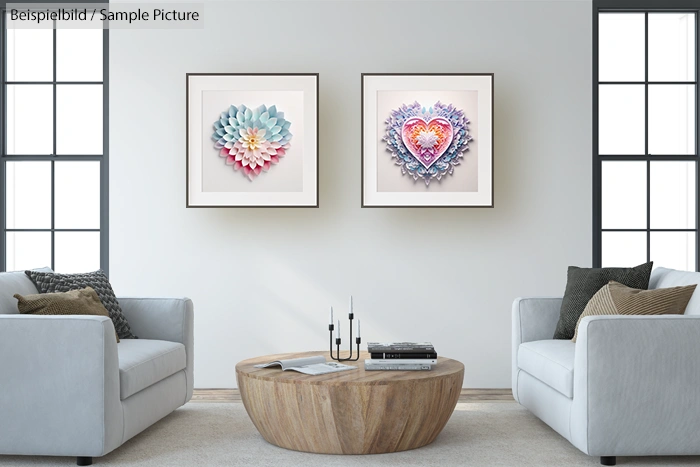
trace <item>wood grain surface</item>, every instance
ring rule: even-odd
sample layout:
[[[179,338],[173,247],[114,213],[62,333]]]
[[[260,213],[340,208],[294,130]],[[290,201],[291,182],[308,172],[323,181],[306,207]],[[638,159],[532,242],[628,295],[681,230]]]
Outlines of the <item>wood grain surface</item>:
[[[311,376],[292,371],[253,368],[255,364],[276,360],[328,354],[326,352],[305,352],[307,353],[273,355],[242,361],[236,367],[238,385],[243,403],[251,419],[261,434],[268,442],[284,448],[300,451],[335,454],[365,454],[393,452],[414,449],[431,443],[445,426],[459,400],[465,368],[460,362],[442,357],[438,357],[438,364],[430,371],[364,371],[364,359],[370,355],[363,351],[358,362],[345,362],[359,368],[355,370],[318,376]]]
[[[512,395],[512,390],[499,388],[462,388],[458,403],[516,403]],[[193,403],[242,403],[239,388],[194,388],[193,395],[191,401]]]

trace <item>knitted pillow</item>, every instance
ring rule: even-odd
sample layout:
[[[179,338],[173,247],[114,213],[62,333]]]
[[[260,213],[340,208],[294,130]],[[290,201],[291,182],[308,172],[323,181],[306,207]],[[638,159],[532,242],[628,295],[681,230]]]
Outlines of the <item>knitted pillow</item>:
[[[14,298],[18,299],[18,309],[21,314],[46,315],[88,315],[109,317],[108,312],[101,302],[95,291],[88,286],[87,288],[65,292],[26,295],[14,294]],[[115,331],[115,336],[118,344],[119,339]]]
[[[116,330],[117,334],[120,339],[130,339],[137,338],[132,333],[129,325],[123,313],[111,286],[106,276],[101,270],[89,273],[75,274],[68,274],[48,273],[29,270],[24,273],[33,281],[40,293],[67,292],[73,290],[82,289],[88,287],[94,289],[103,305],[107,310]]]
[[[652,269],[654,263],[650,262],[631,268],[581,268],[570,266],[568,270],[567,284],[560,311],[560,316],[553,339],[572,339],[579,319],[590,299],[605,285],[611,280],[615,281],[632,288],[647,290]]]

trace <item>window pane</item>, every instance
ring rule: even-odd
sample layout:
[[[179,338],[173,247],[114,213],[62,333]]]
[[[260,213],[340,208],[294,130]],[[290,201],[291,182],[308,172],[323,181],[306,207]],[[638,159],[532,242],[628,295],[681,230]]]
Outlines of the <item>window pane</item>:
[[[694,229],[696,205],[695,196],[695,162],[677,162],[651,162],[650,189],[651,229]]]
[[[100,236],[99,232],[55,232],[55,271],[61,273],[78,273],[95,271],[100,268]]]
[[[695,271],[695,232],[651,232],[651,259],[656,267],[657,266],[680,270]]]
[[[57,154],[100,155],[103,151],[103,85],[57,85]]]
[[[649,153],[653,155],[674,154],[695,154],[695,96],[694,85],[649,85]]]
[[[645,73],[645,19],[644,14],[635,13],[631,14],[610,13],[606,14],[599,14],[599,81],[644,81]]]
[[[103,29],[57,29],[56,47],[57,51],[57,81],[102,81],[103,61]]]
[[[55,227],[59,229],[100,229],[100,162],[96,161],[82,162],[74,162],[55,162]]]
[[[695,15],[691,13],[662,13],[658,14],[649,14],[649,81],[693,81],[695,77]]]
[[[602,229],[639,229],[647,227],[646,162],[640,161],[629,162],[623,161],[610,161],[602,163],[601,183],[602,191]]]
[[[49,29],[14,29],[7,27],[7,81],[53,81],[53,31]]]
[[[51,232],[7,232],[6,241],[6,270],[10,271],[31,269],[51,266]]]
[[[28,154],[49,155],[53,153],[53,90],[51,85],[7,85],[7,154],[18,155]]]
[[[647,244],[647,236],[646,232],[602,232],[602,267],[632,267],[646,262],[647,254],[646,250]]]
[[[607,155],[625,154],[630,155],[645,154],[645,90],[643,85],[599,85],[599,153]]]
[[[51,228],[51,162],[39,162],[33,161],[19,162],[7,161],[6,166],[6,225],[8,229],[28,229]]]

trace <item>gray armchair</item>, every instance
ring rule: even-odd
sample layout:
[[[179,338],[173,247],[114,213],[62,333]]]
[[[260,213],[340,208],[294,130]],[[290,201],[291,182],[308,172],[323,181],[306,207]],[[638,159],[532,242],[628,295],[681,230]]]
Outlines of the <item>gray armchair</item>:
[[[700,389],[700,294],[696,289],[684,315],[640,316],[590,316],[582,320],[576,342],[552,339],[559,315],[561,298],[520,298],[513,303],[513,362],[512,385],[515,399],[587,455],[600,456],[602,465],[615,465],[618,456],[700,455],[700,399],[697,394]],[[653,271],[649,289],[700,283],[700,273],[657,268]]]
[[[80,465],[90,465],[93,457],[102,457],[191,399],[193,387],[193,307],[190,299],[118,298],[133,332],[140,339],[124,339],[117,345],[114,327],[109,318],[93,316],[38,316],[17,314],[15,294],[37,293],[36,288],[22,272],[0,273],[0,421],[0,454],[63,456],[76,456]]]

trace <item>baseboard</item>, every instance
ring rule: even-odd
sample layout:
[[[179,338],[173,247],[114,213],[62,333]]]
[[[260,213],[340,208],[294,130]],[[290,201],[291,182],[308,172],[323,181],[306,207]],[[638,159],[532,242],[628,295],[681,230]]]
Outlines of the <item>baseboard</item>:
[[[506,402],[514,402],[511,389],[487,389],[463,388],[460,395],[459,402],[463,403]],[[192,402],[200,402],[205,403],[209,402],[228,403],[241,403],[241,397],[238,389],[226,389],[203,388],[194,390]]]

